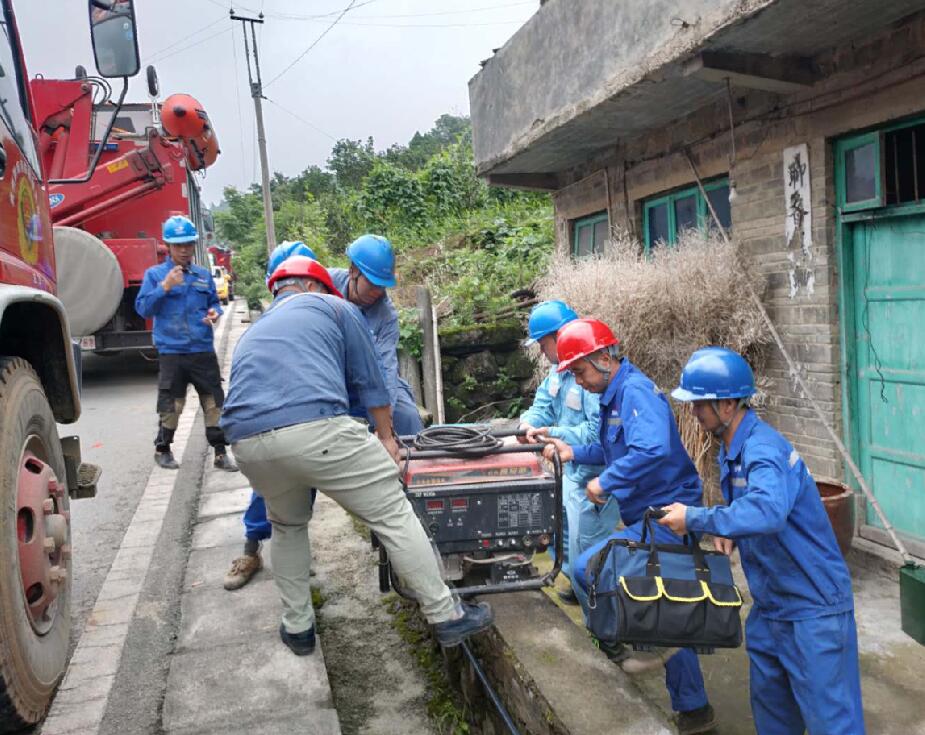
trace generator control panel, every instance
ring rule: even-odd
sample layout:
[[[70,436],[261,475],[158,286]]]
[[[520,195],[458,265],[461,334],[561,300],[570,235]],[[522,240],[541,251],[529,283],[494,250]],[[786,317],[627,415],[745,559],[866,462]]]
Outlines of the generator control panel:
[[[417,460],[410,462],[406,477],[408,496],[417,515],[442,554],[471,553],[482,551],[530,552],[548,545],[556,527],[555,478],[545,471],[539,457],[532,454],[509,454],[488,457],[481,461],[444,460],[440,461]]]

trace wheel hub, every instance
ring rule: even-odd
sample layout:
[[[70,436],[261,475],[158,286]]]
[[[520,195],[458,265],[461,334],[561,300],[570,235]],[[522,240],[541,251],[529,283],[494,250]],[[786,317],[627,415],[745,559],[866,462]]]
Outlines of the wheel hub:
[[[17,502],[17,535],[21,576],[26,608],[30,622],[37,633],[42,635],[52,628],[57,610],[57,599],[67,580],[67,562],[70,555],[69,542],[69,513],[64,508],[64,487],[57,479],[51,467],[32,452],[27,444],[19,464]]]

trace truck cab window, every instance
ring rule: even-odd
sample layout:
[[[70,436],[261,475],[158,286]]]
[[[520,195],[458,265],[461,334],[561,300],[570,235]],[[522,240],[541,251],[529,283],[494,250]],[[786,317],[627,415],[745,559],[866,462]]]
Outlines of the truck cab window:
[[[19,70],[13,44],[10,37],[10,30],[6,18],[2,17],[0,24],[2,31],[0,35],[0,118],[14,140],[35,171],[39,172],[37,152],[25,108],[24,99],[20,85]]]

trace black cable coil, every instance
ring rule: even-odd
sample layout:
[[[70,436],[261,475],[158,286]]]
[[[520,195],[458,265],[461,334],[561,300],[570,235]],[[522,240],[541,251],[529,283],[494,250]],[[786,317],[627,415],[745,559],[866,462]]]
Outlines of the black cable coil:
[[[489,449],[493,449],[502,446],[502,440],[493,436],[489,425],[476,425],[462,426],[440,425],[427,428],[416,435],[412,442],[413,447],[418,450],[425,450],[449,452],[463,454],[480,454]]]

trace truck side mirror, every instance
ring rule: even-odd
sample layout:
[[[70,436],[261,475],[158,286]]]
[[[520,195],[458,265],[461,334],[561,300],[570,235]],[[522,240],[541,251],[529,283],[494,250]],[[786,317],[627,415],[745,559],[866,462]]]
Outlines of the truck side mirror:
[[[92,42],[97,70],[102,77],[113,78],[124,78],[134,76],[140,71],[140,62],[133,0],[89,0],[88,4]]]

